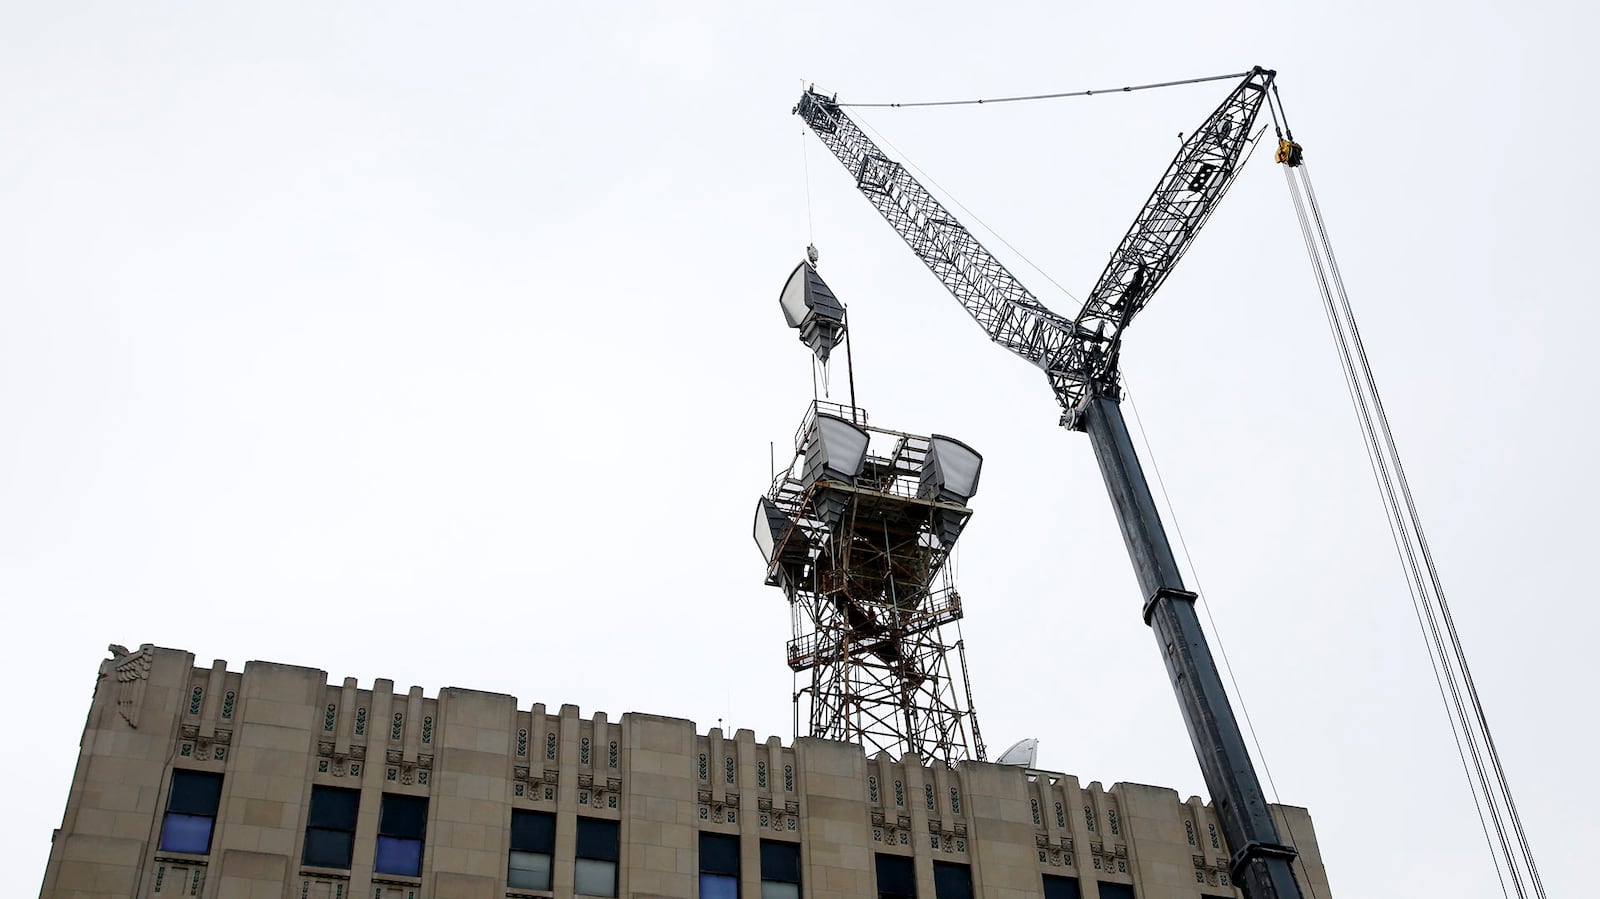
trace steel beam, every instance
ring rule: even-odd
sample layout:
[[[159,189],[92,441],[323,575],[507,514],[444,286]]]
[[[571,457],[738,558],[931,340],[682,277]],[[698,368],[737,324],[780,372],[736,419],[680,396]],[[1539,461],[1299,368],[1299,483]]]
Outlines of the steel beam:
[[[1248,899],[1299,899],[1302,894],[1291,867],[1297,852],[1281,840],[1195,611],[1195,594],[1187,591],[1116,399],[1100,394],[1087,399],[1084,421],[1144,597],[1143,617],[1156,637],[1198,761],[1231,851],[1230,876]]]

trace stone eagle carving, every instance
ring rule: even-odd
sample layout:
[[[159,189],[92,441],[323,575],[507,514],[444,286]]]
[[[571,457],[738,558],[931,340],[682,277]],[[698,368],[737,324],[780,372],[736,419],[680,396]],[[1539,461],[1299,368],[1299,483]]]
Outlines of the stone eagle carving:
[[[138,719],[153,660],[153,644],[144,644],[136,651],[130,651],[126,646],[111,644],[106,648],[113,657],[103,664],[102,671],[108,668],[117,686],[116,704],[121,717],[133,728],[138,728]]]

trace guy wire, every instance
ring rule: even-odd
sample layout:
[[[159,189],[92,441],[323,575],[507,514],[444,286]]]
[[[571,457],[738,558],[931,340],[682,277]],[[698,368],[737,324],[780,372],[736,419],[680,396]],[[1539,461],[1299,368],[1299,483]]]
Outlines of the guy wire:
[[[1107,93],[1123,93],[1215,81],[1243,78],[1251,72],[1236,73],[1113,88],[1002,97],[981,99],[901,102],[841,103],[839,107],[858,108],[903,108],[978,105],[1073,97],[1083,97]]]

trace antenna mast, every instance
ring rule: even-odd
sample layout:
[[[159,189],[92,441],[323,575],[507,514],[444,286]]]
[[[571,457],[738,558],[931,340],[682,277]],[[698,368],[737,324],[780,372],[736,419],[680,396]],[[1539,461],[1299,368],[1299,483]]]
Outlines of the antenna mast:
[[[972,513],[966,504],[976,490],[982,461],[979,454],[952,437],[912,435],[869,426],[865,411],[854,405],[853,374],[850,406],[813,399],[795,436],[795,455],[757,504],[754,535],[767,563],[766,584],[782,589],[792,608],[793,631],[785,654],[793,672],[810,674],[810,683],[795,693],[797,734],[860,743],[868,753],[915,754],[948,764],[987,757],[973,712],[962,644],[954,629],[964,612],[946,561]],[[834,346],[847,339],[844,308],[816,272],[814,249],[791,275],[779,299],[789,323],[825,366]]]

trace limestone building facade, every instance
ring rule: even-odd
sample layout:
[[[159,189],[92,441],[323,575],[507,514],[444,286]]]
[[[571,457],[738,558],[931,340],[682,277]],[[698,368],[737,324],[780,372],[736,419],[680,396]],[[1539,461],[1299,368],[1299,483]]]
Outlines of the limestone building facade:
[[[866,754],[855,744],[812,739],[757,741],[750,731],[702,733],[689,721],[633,712],[617,719],[463,688],[396,692],[391,681],[331,683],[323,671],[266,662],[196,667],[194,654],[147,645],[132,651],[117,646],[102,664],[63,821],[54,839],[40,897],[47,899],[175,899],[514,899],[576,896],[697,899],[970,899],[1191,899],[1238,896],[1227,880],[1228,850],[1209,806],[1165,788],[1123,783],[1107,789],[1069,775],[970,761],[953,768]],[[1298,875],[1320,898],[1330,895],[1309,815],[1301,808],[1274,808],[1302,855]]]

